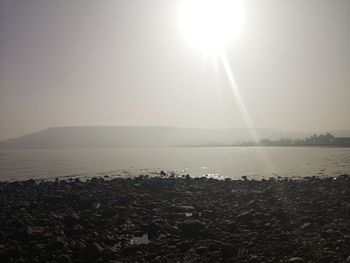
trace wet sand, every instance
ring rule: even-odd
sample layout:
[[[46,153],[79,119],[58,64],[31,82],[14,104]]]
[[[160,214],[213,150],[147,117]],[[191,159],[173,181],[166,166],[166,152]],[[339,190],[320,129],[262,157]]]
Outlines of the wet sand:
[[[108,180],[101,178],[96,178],[83,182],[78,179],[74,180],[37,182],[32,180],[20,182],[0,182],[0,262],[7,262],[138,262],[330,262],[350,262],[350,177],[346,175],[324,179],[312,177],[301,180],[282,179],[256,180],[218,180],[206,178],[172,178],[165,176],[161,178],[151,178],[142,176],[131,179],[116,178]]]

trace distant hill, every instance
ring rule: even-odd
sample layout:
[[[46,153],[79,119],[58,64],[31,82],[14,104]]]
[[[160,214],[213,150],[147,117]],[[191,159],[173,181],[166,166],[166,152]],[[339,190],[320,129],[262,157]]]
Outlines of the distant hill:
[[[150,147],[183,146],[230,145],[244,141],[253,141],[264,138],[274,139],[287,138],[303,138],[310,135],[310,133],[295,133],[264,129],[247,129],[207,129],[185,128],[163,127],[145,127],[111,126],[78,126],[74,127],[60,127],[50,128],[37,132],[0,142],[0,148],[5,149],[38,149],[61,148],[105,148],[128,147]]]

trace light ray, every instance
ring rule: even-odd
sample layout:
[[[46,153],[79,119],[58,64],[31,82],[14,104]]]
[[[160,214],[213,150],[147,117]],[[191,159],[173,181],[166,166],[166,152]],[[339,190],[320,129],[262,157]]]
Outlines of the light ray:
[[[226,55],[224,51],[220,51],[219,58],[222,64],[224,71],[229,82],[231,88],[233,92],[235,100],[238,105],[240,111],[245,122],[248,127],[252,137],[255,141],[259,141],[259,137],[257,133],[254,129],[254,126],[249,113],[246,107],[243,99],[240,92],[233,74],[231,67],[229,63]]]
[[[259,142],[260,138],[254,127],[255,127],[244,101],[243,97],[241,95],[239,88],[237,84],[232,70],[228,60],[227,57],[226,53],[222,50],[219,55],[219,60],[221,63],[230,86],[239,109],[241,113],[246,126],[248,126],[250,134],[254,141]],[[273,165],[270,159],[266,153],[263,148],[261,148],[261,152],[264,164],[268,170],[272,173],[274,172]]]

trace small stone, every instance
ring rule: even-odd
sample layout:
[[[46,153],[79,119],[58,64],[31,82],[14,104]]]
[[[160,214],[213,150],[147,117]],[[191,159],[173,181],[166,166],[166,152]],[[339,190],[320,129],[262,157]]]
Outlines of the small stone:
[[[252,200],[248,202],[247,205],[249,207],[255,206],[257,202],[256,200]]]
[[[244,212],[243,212],[237,216],[237,219],[240,221],[250,221],[254,219],[253,215],[251,211],[246,211]]]
[[[42,235],[44,231],[43,227],[37,226],[35,227],[27,227],[27,235],[31,236],[35,236]]]
[[[198,246],[200,247],[196,247],[196,249],[195,249],[197,254],[201,255],[205,254],[208,250],[208,247],[204,246]]]
[[[289,259],[288,262],[295,263],[305,263],[304,259],[303,259],[299,257],[293,257]]]
[[[307,222],[309,223],[304,223],[301,227],[302,230],[306,230],[306,229],[310,228],[311,224],[312,223]]]
[[[194,209],[194,207],[192,206],[186,205],[182,205],[184,206],[177,206],[176,209],[177,211],[182,212],[186,212],[193,211]]]
[[[70,257],[67,255],[63,254],[57,257],[57,262],[60,263],[71,263],[72,261]]]

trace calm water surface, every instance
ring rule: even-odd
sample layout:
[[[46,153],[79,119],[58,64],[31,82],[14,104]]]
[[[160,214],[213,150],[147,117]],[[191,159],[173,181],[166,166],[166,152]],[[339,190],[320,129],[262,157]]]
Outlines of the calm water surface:
[[[178,174],[189,174],[193,176],[231,177],[237,179],[244,175],[258,179],[274,176],[293,177],[317,175],[322,176],[334,176],[344,173],[350,173],[350,148],[288,147],[233,147],[198,147],[196,148],[156,148],[98,149],[40,150],[0,150],[0,180],[39,179],[47,179],[69,177],[88,177],[96,175],[131,176],[142,174],[152,174],[161,171],[172,171]]]

